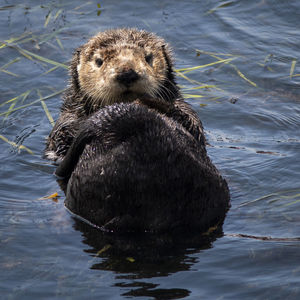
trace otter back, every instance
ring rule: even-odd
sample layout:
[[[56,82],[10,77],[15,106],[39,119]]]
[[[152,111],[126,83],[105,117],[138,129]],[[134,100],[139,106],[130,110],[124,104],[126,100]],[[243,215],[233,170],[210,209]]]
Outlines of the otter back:
[[[193,230],[203,231],[223,220],[228,207],[229,195],[227,185],[209,159],[195,138],[180,125],[169,118],[154,112],[141,105],[133,104],[116,104],[105,108],[94,114],[83,124],[68,153],[63,162],[57,170],[57,175],[65,177],[67,183],[65,204],[73,212],[106,230],[119,232],[142,231],[158,232],[180,230],[180,231]]]

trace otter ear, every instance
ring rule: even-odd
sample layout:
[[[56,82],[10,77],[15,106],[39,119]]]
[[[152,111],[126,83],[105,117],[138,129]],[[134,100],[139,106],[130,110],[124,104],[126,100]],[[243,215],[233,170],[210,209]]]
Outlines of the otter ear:
[[[166,62],[167,64],[167,69],[169,73],[171,72],[172,74],[173,70],[173,66],[172,57],[171,59],[172,55],[171,52],[168,47],[168,45],[164,44],[160,47],[162,47],[162,51]]]
[[[173,100],[180,97],[180,93],[176,83],[173,66],[172,54],[167,44],[163,44],[162,46],[162,50],[167,67],[167,75],[166,73],[167,79],[164,84],[164,85],[168,93],[169,100]]]
[[[70,73],[73,86],[77,89],[79,89],[78,69],[78,68],[80,65],[80,56],[83,46],[80,46],[80,47],[76,49],[73,55],[70,67]]]

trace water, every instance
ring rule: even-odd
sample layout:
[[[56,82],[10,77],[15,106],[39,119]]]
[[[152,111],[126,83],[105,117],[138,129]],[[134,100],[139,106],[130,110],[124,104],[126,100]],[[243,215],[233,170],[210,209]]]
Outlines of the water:
[[[18,149],[1,139],[0,224],[0,287],[1,299],[121,299],[125,298],[156,299],[300,299],[300,242],[294,239],[300,236],[300,188],[299,184],[300,146],[299,129],[300,121],[299,40],[300,12],[299,1],[180,1],[100,1],[100,9],[96,2],[68,1],[52,1],[41,6],[35,1],[2,1],[0,5],[0,40],[8,42],[10,47],[0,46],[0,78],[1,84],[0,135],[13,143],[29,147],[33,155],[25,149]],[[55,65],[44,62],[35,56],[25,57],[21,49],[58,62],[67,64],[74,49],[100,30],[123,25],[147,29],[164,37],[173,46],[177,69],[213,63],[220,59],[234,58],[226,63],[217,63],[185,74],[188,78],[213,87],[196,89],[200,84],[177,76],[186,96],[203,121],[209,143],[208,153],[228,181],[231,190],[232,206],[223,225],[223,232],[212,237],[196,236],[186,239],[179,237],[129,237],[105,236],[87,225],[73,219],[63,206],[63,197],[53,175],[55,167],[41,158],[45,138],[52,128],[40,101],[7,114],[7,112],[64,89],[67,83],[67,70],[61,67],[47,73]],[[44,100],[54,120],[59,114],[60,94]],[[38,198],[59,192],[58,201]],[[4,103],[20,95],[16,102]],[[250,236],[275,238],[264,240]],[[9,40],[24,35],[20,40]]]

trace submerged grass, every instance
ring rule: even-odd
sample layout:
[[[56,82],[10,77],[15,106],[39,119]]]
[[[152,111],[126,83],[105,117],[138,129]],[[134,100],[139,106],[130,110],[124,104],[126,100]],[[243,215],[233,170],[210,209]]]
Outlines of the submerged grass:
[[[1,70],[0,71],[2,72],[15,77],[19,77],[19,75],[4,69],[3,69]]]
[[[20,53],[26,57],[31,60],[34,58],[43,62],[54,65],[54,66],[61,67],[65,69],[68,69],[68,66],[62,63],[54,61],[54,60],[41,56],[27,50],[23,49],[19,47],[16,47],[16,48]]]
[[[19,77],[19,75],[10,71],[6,70],[7,64],[6,65],[0,68],[0,71],[7,74],[15,77]]]
[[[45,102],[39,89],[38,88],[37,92],[40,98],[40,101],[43,108],[45,112],[48,119],[49,119],[50,123],[52,126],[53,127],[55,123],[55,122]]]
[[[198,54],[202,54],[200,53],[206,54],[216,59],[220,62],[224,63],[225,64],[229,64],[243,80],[247,81],[250,84],[255,87],[257,87],[257,84],[252,81],[245,76],[234,64],[230,63],[230,60],[226,61],[226,58],[225,60],[219,57],[222,56],[228,56],[228,54],[220,53],[220,54],[212,52],[209,52],[197,49],[198,50],[196,50]],[[230,54],[230,56],[235,56],[235,58],[241,57],[242,56],[237,56]]]
[[[14,59],[5,64],[1,67],[0,66],[0,71],[1,71],[14,76],[18,77],[20,76],[16,74],[8,71],[6,69],[11,65],[15,63],[20,61],[21,59],[22,58],[18,57]]]
[[[217,61],[203,65],[199,65],[199,66],[184,68],[178,69],[175,71],[179,72],[182,72],[182,74],[186,74],[187,73],[195,70],[204,68],[212,66],[217,64],[226,63],[231,61],[235,59],[236,58],[230,58],[226,59],[221,60],[223,59],[221,59]]]
[[[294,59],[291,64],[290,75],[290,77],[292,77],[294,73],[295,68],[297,61],[298,60]]]
[[[24,101],[27,97],[28,95],[31,91],[32,90],[27,90],[27,91],[21,94],[20,95],[6,101],[0,104],[0,107],[3,106],[12,102],[16,102],[20,97],[23,97],[23,103]]]
[[[25,32],[19,36],[10,38],[11,39],[8,39],[3,42],[1,42],[0,47],[0,49],[3,48],[7,47],[9,45],[17,44],[15,43],[18,42],[28,36],[32,34],[32,32]]]
[[[10,113],[24,108],[31,106],[36,103],[41,102],[41,101],[49,99],[62,93],[66,90],[64,89],[63,89],[56,92],[50,94],[44,97],[38,99],[26,104],[20,106],[12,109],[5,112],[0,113],[0,116],[6,115],[9,111]],[[15,98],[9,100],[2,104],[3,105],[9,101],[15,100],[14,101],[19,97],[15,97]]]
[[[300,189],[298,188],[299,189],[294,189],[282,191],[265,195],[256,199],[249,201],[243,203],[238,206],[238,208],[254,204],[261,201],[268,201],[268,205],[279,201],[287,202],[279,206],[282,207],[289,206],[300,202]],[[289,201],[289,200],[293,200],[294,201]]]
[[[55,39],[56,37],[56,41],[59,46],[61,49],[61,50],[65,50],[64,49],[63,45],[60,39],[56,36]]]
[[[204,55],[208,56],[215,59],[213,62],[197,66],[184,68],[180,68],[175,70],[178,76],[186,80],[190,83],[197,86],[190,89],[198,90],[207,88],[208,89],[213,89],[225,92],[222,88],[216,85],[209,85],[202,83],[187,76],[187,74],[193,71],[197,71],[201,69],[207,69],[211,67],[216,66],[228,65],[233,68],[237,75],[245,81],[252,86],[257,87],[257,84],[251,80],[242,73],[238,67],[234,64],[232,62],[243,56],[226,53],[219,53],[196,49],[197,56]],[[184,94],[184,98],[199,98],[199,95],[188,94]],[[200,95],[201,97],[206,95]],[[226,57],[222,58],[221,56]]]
[[[218,5],[212,9],[211,9],[205,14],[211,14],[218,10],[222,8],[228,7],[236,3],[236,1],[228,1],[224,2]]]
[[[192,98],[190,99],[196,98],[200,98],[205,97],[203,95],[193,94],[189,94],[183,93],[183,97],[186,99]]]
[[[26,147],[27,146],[21,145],[17,145],[16,143],[9,140],[5,137],[2,135],[0,135],[0,139],[1,139],[9,144],[14,147],[18,149],[18,151],[21,151],[22,149],[27,151],[29,154],[34,155],[33,151]]]
[[[63,9],[59,9],[56,13],[54,17],[54,22],[56,20],[63,11]]]
[[[29,90],[23,93],[19,96],[15,98],[14,99],[11,104],[7,112],[6,113],[3,121],[5,121],[10,114],[13,110],[15,106],[16,105],[18,100],[21,99],[21,103],[25,103],[24,102],[28,96],[30,94],[31,90]]]
[[[47,16],[46,14],[46,19],[44,25],[45,29],[47,27],[51,18],[52,13],[51,10],[48,14]]]

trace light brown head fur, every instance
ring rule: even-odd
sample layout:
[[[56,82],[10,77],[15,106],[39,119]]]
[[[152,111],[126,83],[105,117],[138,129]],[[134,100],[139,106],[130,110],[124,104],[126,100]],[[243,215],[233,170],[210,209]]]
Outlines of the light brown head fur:
[[[140,97],[145,96],[163,99],[167,101],[174,100],[180,95],[174,79],[172,58],[170,49],[164,40],[151,33],[142,30],[132,29],[117,29],[102,32],[92,38],[85,44],[79,48],[73,58],[71,69],[71,74],[73,86],[79,90],[87,101],[94,107],[101,107],[115,103],[124,102],[130,102]]]

